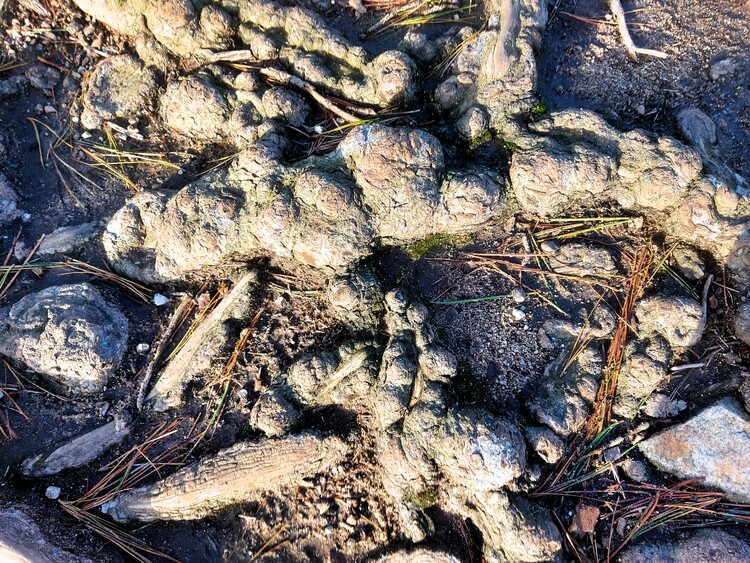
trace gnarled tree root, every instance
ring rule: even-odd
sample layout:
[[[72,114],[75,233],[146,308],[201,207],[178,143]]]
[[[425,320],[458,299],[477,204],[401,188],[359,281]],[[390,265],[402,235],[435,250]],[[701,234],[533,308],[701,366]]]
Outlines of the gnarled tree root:
[[[216,455],[184,468],[167,478],[154,484],[129,491],[101,508],[117,521],[193,520],[201,518],[223,507],[248,500],[254,494],[295,484],[305,477],[326,471],[344,459],[347,451],[346,442],[335,436],[324,437],[315,432],[307,432],[302,434],[275,439],[267,439],[260,442],[244,442],[223,450]]]

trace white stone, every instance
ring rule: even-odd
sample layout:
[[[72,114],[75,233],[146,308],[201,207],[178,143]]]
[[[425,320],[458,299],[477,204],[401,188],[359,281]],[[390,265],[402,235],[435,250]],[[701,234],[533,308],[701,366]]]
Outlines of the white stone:
[[[750,417],[734,399],[726,398],[705,409],[685,422],[674,426],[642,442],[639,447],[651,463],[660,469],[683,479],[701,478],[706,487],[721,490],[732,500],[744,503],[750,502]]]

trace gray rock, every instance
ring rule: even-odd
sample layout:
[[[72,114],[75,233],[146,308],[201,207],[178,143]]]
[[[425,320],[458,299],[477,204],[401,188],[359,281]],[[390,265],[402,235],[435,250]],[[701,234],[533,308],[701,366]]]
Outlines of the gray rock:
[[[548,258],[550,267],[557,273],[582,277],[592,275],[605,276],[617,273],[617,266],[611,253],[605,248],[582,243],[568,243],[560,246],[557,252]]]
[[[26,69],[25,74],[31,86],[42,91],[52,91],[60,80],[61,76],[59,71],[49,66],[41,64],[35,64]]]
[[[600,198],[607,190],[616,168],[614,159],[585,144],[571,146],[568,150],[561,148],[514,152],[511,163],[510,176],[514,192],[522,208],[538,216],[553,216],[568,208],[574,200],[594,200]]]
[[[532,449],[548,464],[555,464],[564,456],[566,449],[566,445],[564,441],[548,428],[540,427],[527,426],[524,430],[525,437]]]
[[[61,227],[46,235],[35,254],[41,256],[46,256],[56,254],[64,254],[80,248],[83,244],[90,240],[95,235],[98,225],[97,221],[78,225]]]
[[[121,361],[127,346],[128,322],[125,316],[105,301],[97,290],[88,283],[52,287],[24,297],[12,306],[0,311],[0,353],[21,362],[41,374],[65,393],[72,396],[94,394],[102,391]]]
[[[657,335],[649,341],[638,340],[629,342],[626,348],[624,358],[618,378],[615,402],[613,406],[613,412],[625,418],[631,418],[636,415],[644,400],[652,394],[657,387],[668,375],[667,365],[671,357],[671,353],[668,345],[664,339]]]
[[[21,511],[13,509],[0,510],[0,520],[3,524],[0,528],[0,559],[14,563],[93,563],[88,559],[77,556],[54,545],[41,533],[36,523],[29,517]]]
[[[737,65],[736,61],[730,58],[724,58],[712,64],[709,73],[712,80],[717,81],[725,79],[733,76],[737,69]]]
[[[105,59],[97,65],[90,77],[84,95],[84,110],[81,116],[81,122],[84,127],[91,129],[99,127],[103,121],[118,118],[133,117],[146,106],[156,87],[156,78],[154,72],[131,55],[117,55]]]
[[[485,543],[483,553],[485,560],[489,562],[504,562],[508,561],[528,563],[556,562],[562,560],[562,539],[556,526],[545,510],[521,497],[512,497],[500,491],[492,491],[476,494],[468,493],[468,498],[464,497],[461,491],[452,489],[446,492],[449,508],[470,519],[483,533]]]
[[[460,484],[468,490],[479,494],[483,492],[495,491],[507,486],[522,474],[526,464],[526,453],[524,441],[518,428],[509,422],[474,409],[449,411],[442,425],[425,440],[425,447],[442,471],[446,473],[453,483]]]
[[[721,529],[703,529],[689,532],[686,537],[671,541],[646,541],[626,548],[622,553],[619,558],[622,563],[743,563],[750,560],[750,546],[744,541]]]
[[[0,228],[10,223],[19,217],[20,213],[18,206],[18,197],[15,191],[12,187],[4,174],[0,173]]]
[[[658,211],[673,209],[682,202],[702,170],[702,162],[699,153],[668,137],[655,138],[639,130],[623,133],[608,125],[600,116],[584,110],[567,110],[550,114],[547,118],[529,126],[533,131],[547,137],[528,142],[529,147],[515,152],[511,164],[510,177],[514,192],[521,206],[526,212],[541,216],[552,216],[577,205],[591,206],[614,198],[622,207]]]
[[[570,436],[582,427],[591,411],[604,365],[604,359],[597,345],[589,345],[581,351],[562,374],[561,372],[571,356],[570,350],[563,349],[557,359],[545,369],[544,377],[538,390],[529,403],[529,408],[536,419],[562,437]]]
[[[705,265],[704,261],[696,250],[692,247],[681,245],[676,248],[672,253],[672,258],[678,270],[690,281],[700,281],[705,275]]]
[[[646,400],[643,406],[643,413],[648,416],[654,418],[668,418],[676,416],[687,408],[687,404],[684,400],[678,399],[672,399],[667,395],[660,393],[652,393]]]
[[[456,129],[463,138],[471,142],[480,142],[484,139],[486,143],[491,138],[488,134],[489,130],[489,118],[485,110],[481,107],[477,106],[472,106],[456,123]]]
[[[750,301],[747,301],[741,304],[736,314],[734,321],[734,328],[735,336],[750,346]]]
[[[250,415],[250,423],[252,427],[271,437],[278,436],[288,433],[299,420],[300,414],[297,408],[288,399],[283,389],[275,388],[261,394],[252,409]]]
[[[701,478],[707,487],[717,488],[725,493],[729,499],[745,503],[750,501],[750,473],[747,469],[750,465],[750,417],[734,399],[726,398],[705,409],[685,422],[674,426],[640,443],[639,448],[655,466],[682,479]]]
[[[634,310],[638,323],[639,334],[644,337],[655,334],[662,335],[673,349],[693,346],[699,342],[705,328],[706,320],[700,303],[689,298],[679,297],[653,296],[639,301]]]
[[[703,112],[695,108],[690,108],[681,111],[678,115],[678,122],[681,134],[688,142],[700,150],[702,154],[709,154],[713,147],[717,143],[716,129],[715,125],[711,118]]]

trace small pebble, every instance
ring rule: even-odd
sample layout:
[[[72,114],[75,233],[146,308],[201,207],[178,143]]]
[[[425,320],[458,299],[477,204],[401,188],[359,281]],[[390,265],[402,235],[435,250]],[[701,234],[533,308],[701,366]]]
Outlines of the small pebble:
[[[512,309],[511,314],[516,321],[520,321],[526,317],[526,313],[523,311],[519,309]]]
[[[56,486],[48,486],[45,492],[46,499],[47,498],[51,500],[57,500],[60,496],[61,492],[61,488]]]
[[[512,291],[511,295],[514,302],[518,304],[524,303],[526,299],[527,295],[523,289],[517,287]]]
[[[149,351],[150,347],[150,345],[146,343],[139,343],[136,347],[137,354],[138,353],[142,355],[145,354]]]
[[[157,307],[165,305],[169,300],[169,298],[159,293],[156,293],[153,298],[153,302]]]
[[[553,241],[545,241],[541,243],[540,247],[543,252],[547,254],[552,254],[556,253],[559,249],[559,244]]]

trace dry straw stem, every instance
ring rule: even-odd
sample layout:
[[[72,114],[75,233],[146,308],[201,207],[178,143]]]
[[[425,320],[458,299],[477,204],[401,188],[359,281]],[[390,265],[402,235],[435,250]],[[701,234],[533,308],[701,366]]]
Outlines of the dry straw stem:
[[[63,275],[87,275],[114,285],[124,290],[138,299],[145,302],[150,302],[150,297],[152,290],[138,283],[123,277],[111,271],[100,268],[85,262],[73,259],[69,259],[62,261],[40,262],[30,262],[31,258],[38,248],[42,241],[42,236],[22,264],[6,265],[0,266],[0,299],[4,295],[21,272],[26,271],[51,270],[49,269],[60,270]],[[13,273],[11,280],[6,284],[6,279]]]
[[[149,555],[178,563],[180,561],[165,553],[151,547],[141,540],[133,536],[118,526],[103,518],[83,510],[68,502],[59,501],[59,505],[66,512],[98,535],[115,545],[139,563],[151,563],[151,559],[146,556]]]

